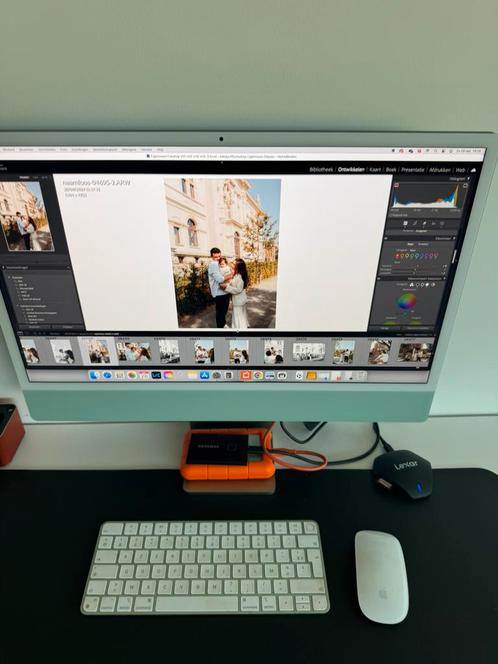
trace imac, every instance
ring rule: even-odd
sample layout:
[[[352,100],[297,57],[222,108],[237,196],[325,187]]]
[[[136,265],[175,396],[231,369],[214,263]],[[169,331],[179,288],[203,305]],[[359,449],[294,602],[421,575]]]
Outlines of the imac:
[[[243,421],[288,420],[415,421],[427,418],[445,353],[497,157],[496,136],[484,133],[227,133],[191,132],[1,133],[0,139],[0,320],[6,343],[34,420],[148,421],[159,420]]]

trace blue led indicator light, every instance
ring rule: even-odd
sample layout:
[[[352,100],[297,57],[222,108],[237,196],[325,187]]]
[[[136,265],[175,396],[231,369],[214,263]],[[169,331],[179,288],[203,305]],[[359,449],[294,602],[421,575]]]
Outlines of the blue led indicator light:
[[[422,486],[419,482],[417,485],[417,492],[420,493],[422,492]]]

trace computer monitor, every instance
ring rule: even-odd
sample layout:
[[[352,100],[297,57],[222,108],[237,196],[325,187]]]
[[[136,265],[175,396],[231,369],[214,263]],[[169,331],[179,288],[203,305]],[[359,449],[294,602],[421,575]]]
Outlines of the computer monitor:
[[[0,246],[1,326],[32,416],[40,420],[144,421],[149,420],[393,420],[416,421],[428,415],[496,160],[496,136],[486,134],[176,133],[136,133],[0,134]]]

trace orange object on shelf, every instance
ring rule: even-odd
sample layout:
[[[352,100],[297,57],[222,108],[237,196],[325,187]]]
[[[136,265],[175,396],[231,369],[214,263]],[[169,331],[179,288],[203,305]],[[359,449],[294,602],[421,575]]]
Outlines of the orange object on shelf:
[[[263,445],[268,448],[271,444],[271,432],[264,428],[202,429],[189,430],[184,437],[180,469],[182,477],[187,480],[242,480],[267,479],[275,475],[275,467],[271,458],[263,452]],[[262,448],[262,456],[260,461],[249,461],[247,465],[187,464],[187,457],[192,433],[200,434],[249,435],[258,435],[260,439]]]

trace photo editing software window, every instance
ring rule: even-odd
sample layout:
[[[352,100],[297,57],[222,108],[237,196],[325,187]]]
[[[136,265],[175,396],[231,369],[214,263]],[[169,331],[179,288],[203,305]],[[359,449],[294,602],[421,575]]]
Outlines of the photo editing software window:
[[[0,149],[0,286],[30,382],[96,382],[238,381],[427,383],[485,152],[484,148],[242,148],[20,147]]]

